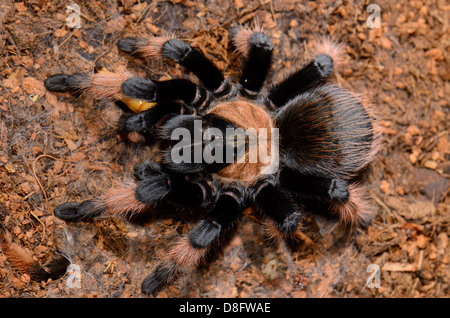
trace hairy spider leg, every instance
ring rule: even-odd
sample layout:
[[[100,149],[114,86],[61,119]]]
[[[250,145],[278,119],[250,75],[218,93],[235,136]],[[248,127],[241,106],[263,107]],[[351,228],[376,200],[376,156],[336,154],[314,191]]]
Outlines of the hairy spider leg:
[[[168,119],[179,114],[183,111],[183,104],[176,102],[166,102],[168,103],[161,104],[139,113],[135,114],[136,113],[125,112],[121,115],[118,121],[118,131],[127,133],[136,132],[142,135],[154,135],[159,127]]]
[[[301,209],[292,202],[292,200],[276,186],[270,183],[266,183],[258,188],[254,200],[254,204],[256,209],[263,217],[267,217],[274,221],[280,232],[286,235],[291,235],[297,230],[301,215]]]
[[[289,75],[288,77],[279,83],[271,87],[269,90],[268,98],[276,108],[283,106],[292,98],[314,87],[324,83],[330,75],[332,75],[336,69],[340,69],[343,63],[342,60],[342,47],[327,39],[316,42],[312,60],[302,68]]]
[[[208,212],[206,217],[202,220],[186,235],[181,238],[169,251],[167,256],[147,278],[143,281],[141,289],[147,295],[157,293],[160,288],[176,279],[180,272],[187,267],[197,266],[210,250],[212,245],[219,239],[220,235],[227,231],[240,217],[242,213],[242,193],[237,193],[237,188],[231,188],[229,189],[224,189],[219,195],[214,207]]]
[[[57,279],[63,276],[66,272],[67,267],[70,265],[70,261],[63,254],[59,253],[49,262],[46,269],[38,262],[34,260],[31,252],[27,249],[14,242],[11,235],[5,226],[0,221],[0,250],[6,257],[12,268],[28,274],[32,280],[39,281],[46,281],[49,279]]]
[[[147,40],[129,38],[121,39],[118,43],[118,48],[122,51],[129,53],[137,53],[145,57],[165,57],[183,66],[197,76],[204,86],[216,96],[221,96],[227,94],[230,89],[229,83],[225,80],[224,76],[217,66],[199,51],[184,41],[170,37],[161,36],[163,37],[151,37]]]
[[[163,81],[155,81],[147,78],[131,77],[126,80],[122,83],[121,90],[125,96],[139,100],[144,100],[150,102],[154,102],[161,103],[175,101],[179,100],[187,104],[194,105],[203,101],[206,95],[200,89],[197,85],[190,81],[185,79],[175,79]]]
[[[242,27],[236,33],[233,37],[233,42],[238,52],[240,52],[243,56],[242,72],[240,76],[239,82],[242,87],[242,94],[250,96],[256,96],[262,87],[269,71],[271,65],[273,52],[273,46],[269,37],[262,31],[258,28],[250,29]]]
[[[349,198],[346,202],[342,202],[332,201],[329,208],[330,214],[338,216],[339,220],[343,223],[350,226],[362,225],[366,225],[372,218],[375,212],[371,204],[367,195],[367,192],[364,186],[358,182],[354,182],[349,184]]]
[[[203,95],[195,84],[188,80],[182,79],[178,79],[163,81],[153,81],[149,79],[135,77],[129,72],[123,69],[120,69],[114,72],[103,68],[92,74],[87,74],[77,73],[72,75],[64,74],[58,74],[50,76],[45,80],[44,85],[48,90],[56,92],[62,92],[81,93],[85,91],[89,92],[93,97],[100,100],[103,99],[123,102],[132,112],[137,113],[150,109],[162,103],[181,100],[186,103],[192,103],[197,100],[201,99]]]
[[[93,74],[85,74],[77,73],[72,75],[64,74],[56,74],[49,77],[45,80],[44,85],[49,91],[58,92],[70,92],[74,94],[79,94],[87,92],[96,99],[101,100],[119,101],[125,104],[128,109],[136,113],[149,109],[157,105],[156,101],[148,101],[126,96],[122,91],[122,83],[133,76],[133,74],[122,68],[121,68],[116,71],[110,71],[104,68],[101,68]]]
[[[207,213],[206,217],[197,224],[190,232],[188,236],[191,244],[196,248],[203,248],[210,245],[219,238],[220,234],[229,229],[234,224],[235,224],[242,214],[242,212],[245,196],[244,191],[237,186],[232,188],[223,189],[218,196],[217,200],[211,210]]]
[[[312,201],[322,201],[326,202],[333,201],[337,203],[344,203],[348,201],[349,195],[348,183],[346,180],[329,178],[312,175],[305,175],[287,167],[283,167],[280,172],[279,179],[279,183],[281,187],[295,194],[295,196]]]
[[[127,133],[136,132],[143,134],[153,133],[159,124],[169,116],[181,114],[184,103],[196,105],[200,105],[205,101],[207,94],[195,84],[190,81],[182,79],[177,79],[165,81],[153,81],[149,79],[135,77],[130,73],[124,70],[113,72],[105,69],[101,69],[92,75],[78,73],[73,75],[61,74],[54,75],[47,78],[44,84],[49,91],[78,93],[87,92],[95,98],[120,102],[126,105],[125,109],[132,110],[124,113],[118,121],[119,130]]]
[[[66,202],[56,207],[54,211],[54,215],[59,218],[68,222],[89,221],[96,217],[106,214],[126,218],[130,218],[135,215],[146,212],[152,211],[151,206],[141,202],[137,199],[135,194],[137,186],[135,182],[129,182],[110,189],[99,198],[86,200],[80,203],[74,202]]]
[[[164,286],[174,281],[179,275],[182,270],[199,265],[209,252],[209,248],[196,249],[190,244],[188,236],[184,235],[171,247],[165,259],[161,261],[154,271],[143,280],[141,287],[141,291],[147,295],[153,294],[154,295]]]
[[[162,152],[162,166],[173,173],[189,174],[202,172],[213,173],[220,171],[233,162],[237,151],[237,146],[232,142],[226,140],[228,128],[234,130],[236,126],[214,114],[208,114],[202,117],[193,115],[183,115],[171,118],[159,129],[159,135],[162,139],[175,141],[172,147]],[[233,160],[227,160],[227,155],[232,155]]]
[[[154,205],[163,200],[170,202],[180,207],[206,207],[209,203],[215,192],[215,186],[212,181],[202,180],[203,176],[193,176],[191,177],[186,175],[172,174],[162,170],[163,168],[159,163],[153,162],[146,162],[137,166],[135,170],[135,176],[139,181],[135,193],[137,200],[145,204]]]

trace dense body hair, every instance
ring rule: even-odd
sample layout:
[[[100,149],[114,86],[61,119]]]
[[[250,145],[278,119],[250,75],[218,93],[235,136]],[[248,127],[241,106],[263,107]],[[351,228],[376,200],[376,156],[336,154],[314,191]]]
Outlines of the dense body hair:
[[[281,154],[283,162],[288,166],[304,174],[317,175],[325,177],[349,179],[357,175],[373,157],[372,147],[375,137],[372,119],[359,100],[345,90],[329,85],[324,85],[300,95],[293,99],[279,111],[275,119],[276,125],[280,130],[281,142]]]

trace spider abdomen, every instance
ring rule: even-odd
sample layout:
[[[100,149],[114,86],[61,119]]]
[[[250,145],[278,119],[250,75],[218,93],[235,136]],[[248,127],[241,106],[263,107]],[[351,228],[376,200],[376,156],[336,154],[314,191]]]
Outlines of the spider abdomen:
[[[348,179],[354,177],[372,160],[375,153],[374,149],[378,141],[378,137],[376,123],[368,111],[357,97],[341,88],[329,85],[325,85],[304,93],[290,100],[279,112],[276,117],[276,125],[280,130],[280,150],[281,160],[288,166],[306,174],[316,174],[326,177]]]

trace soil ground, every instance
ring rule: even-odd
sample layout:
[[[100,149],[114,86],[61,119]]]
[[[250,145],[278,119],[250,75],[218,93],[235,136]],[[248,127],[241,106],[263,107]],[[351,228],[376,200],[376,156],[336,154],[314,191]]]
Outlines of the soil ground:
[[[193,1],[189,0],[147,1],[126,0],[74,1],[80,8],[80,27],[70,29],[66,20],[73,12],[67,11],[68,2],[52,0],[3,0],[0,5],[0,194],[1,220],[11,234],[14,242],[31,252],[34,259],[45,265],[61,250],[81,269],[80,287],[69,285],[70,273],[54,281],[38,282],[30,280],[30,276],[13,268],[4,254],[0,253],[0,297],[143,297],[139,286],[176,237],[187,231],[192,223],[182,218],[149,220],[142,226],[110,217],[86,223],[67,224],[53,216],[54,208],[65,201],[78,201],[98,196],[114,185],[132,178],[134,165],[152,157],[152,150],[137,139],[123,140],[114,130],[121,111],[112,103],[95,101],[87,96],[75,97],[47,92],[43,86],[44,78],[57,73],[91,72],[96,65],[125,66],[139,74],[158,79],[181,75],[181,68],[159,61],[139,61],[117,51],[116,44],[121,37],[172,32],[208,54],[227,75],[234,75],[237,64],[230,46],[228,30],[238,24],[247,25],[257,21],[270,32],[274,45],[273,79],[278,80],[304,64],[311,42],[319,35],[328,35],[344,45],[346,66],[333,80],[336,84],[367,97],[378,112],[383,128],[383,147],[373,164],[369,177],[370,196],[375,210],[373,223],[348,235],[343,227],[318,218],[306,219],[304,240],[295,248],[285,245],[267,245],[261,222],[248,210],[226,246],[204,265],[187,273],[157,297],[449,297],[449,174],[449,114],[450,78],[449,4],[445,1],[378,0],[381,26],[370,28],[366,21],[377,22],[368,10],[369,1],[337,1],[227,0]],[[379,266],[379,285],[371,278],[370,263]]]

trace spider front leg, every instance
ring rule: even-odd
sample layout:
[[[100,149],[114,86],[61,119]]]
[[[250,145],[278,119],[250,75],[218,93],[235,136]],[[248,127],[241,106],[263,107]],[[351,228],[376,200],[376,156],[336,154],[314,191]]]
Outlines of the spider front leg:
[[[266,78],[272,62],[273,46],[270,39],[263,31],[258,28],[252,30],[247,28],[239,28],[235,33],[233,37],[233,41],[236,48],[243,56],[244,59],[239,82],[242,87],[242,91],[245,95],[252,96],[256,96],[259,92]]]
[[[207,93],[201,88],[189,80],[183,79],[176,79],[164,81],[156,81],[144,78],[132,77],[125,80],[121,85],[121,92],[128,98],[132,98],[138,100],[144,100],[148,102],[152,102],[161,103],[181,100],[183,102],[190,105],[197,106],[201,104],[207,97]]]
[[[227,94],[230,90],[230,85],[225,79],[222,73],[214,64],[199,51],[183,41],[169,37],[164,37],[151,37],[146,40],[131,38],[121,39],[118,43],[119,50],[132,54],[135,53],[142,55],[144,57],[162,57],[170,59],[194,73],[200,80],[207,89],[217,96],[221,96]]]
[[[183,104],[175,102],[171,102],[169,103],[159,104],[145,111],[135,114],[127,112],[122,114],[118,121],[118,131],[128,133],[136,132],[142,135],[152,135],[156,132],[158,128],[165,120],[169,118],[180,114],[183,110]]]
[[[237,187],[233,188],[223,189],[213,207],[201,221],[186,235],[181,238],[169,251],[167,256],[147,278],[143,281],[141,289],[144,294],[155,294],[160,288],[174,280],[184,268],[195,266],[206,256],[214,242],[228,229],[238,220],[242,213],[244,197],[243,190]]]
[[[67,202],[56,207],[54,211],[54,215],[59,218],[68,222],[88,221],[105,214],[128,218],[141,213],[147,212],[152,210],[151,206],[148,205],[137,200],[135,194],[137,185],[134,183],[128,183],[109,190],[99,198],[87,200],[80,203],[74,202]]]
[[[197,104],[203,102],[207,95],[196,85],[189,80],[181,79],[177,79],[165,81],[155,81],[148,79],[135,77],[130,73],[124,70],[110,71],[103,68],[92,74],[85,74],[77,73],[72,75],[66,74],[58,74],[50,76],[45,80],[44,85],[49,91],[78,93],[87,92],[96,99],[101,100],[103,99],[115,101],[120,101],[126,105],[132,112],[137,113],[150,109],[161,103],[176,101],[182,101],[189,104]]]

